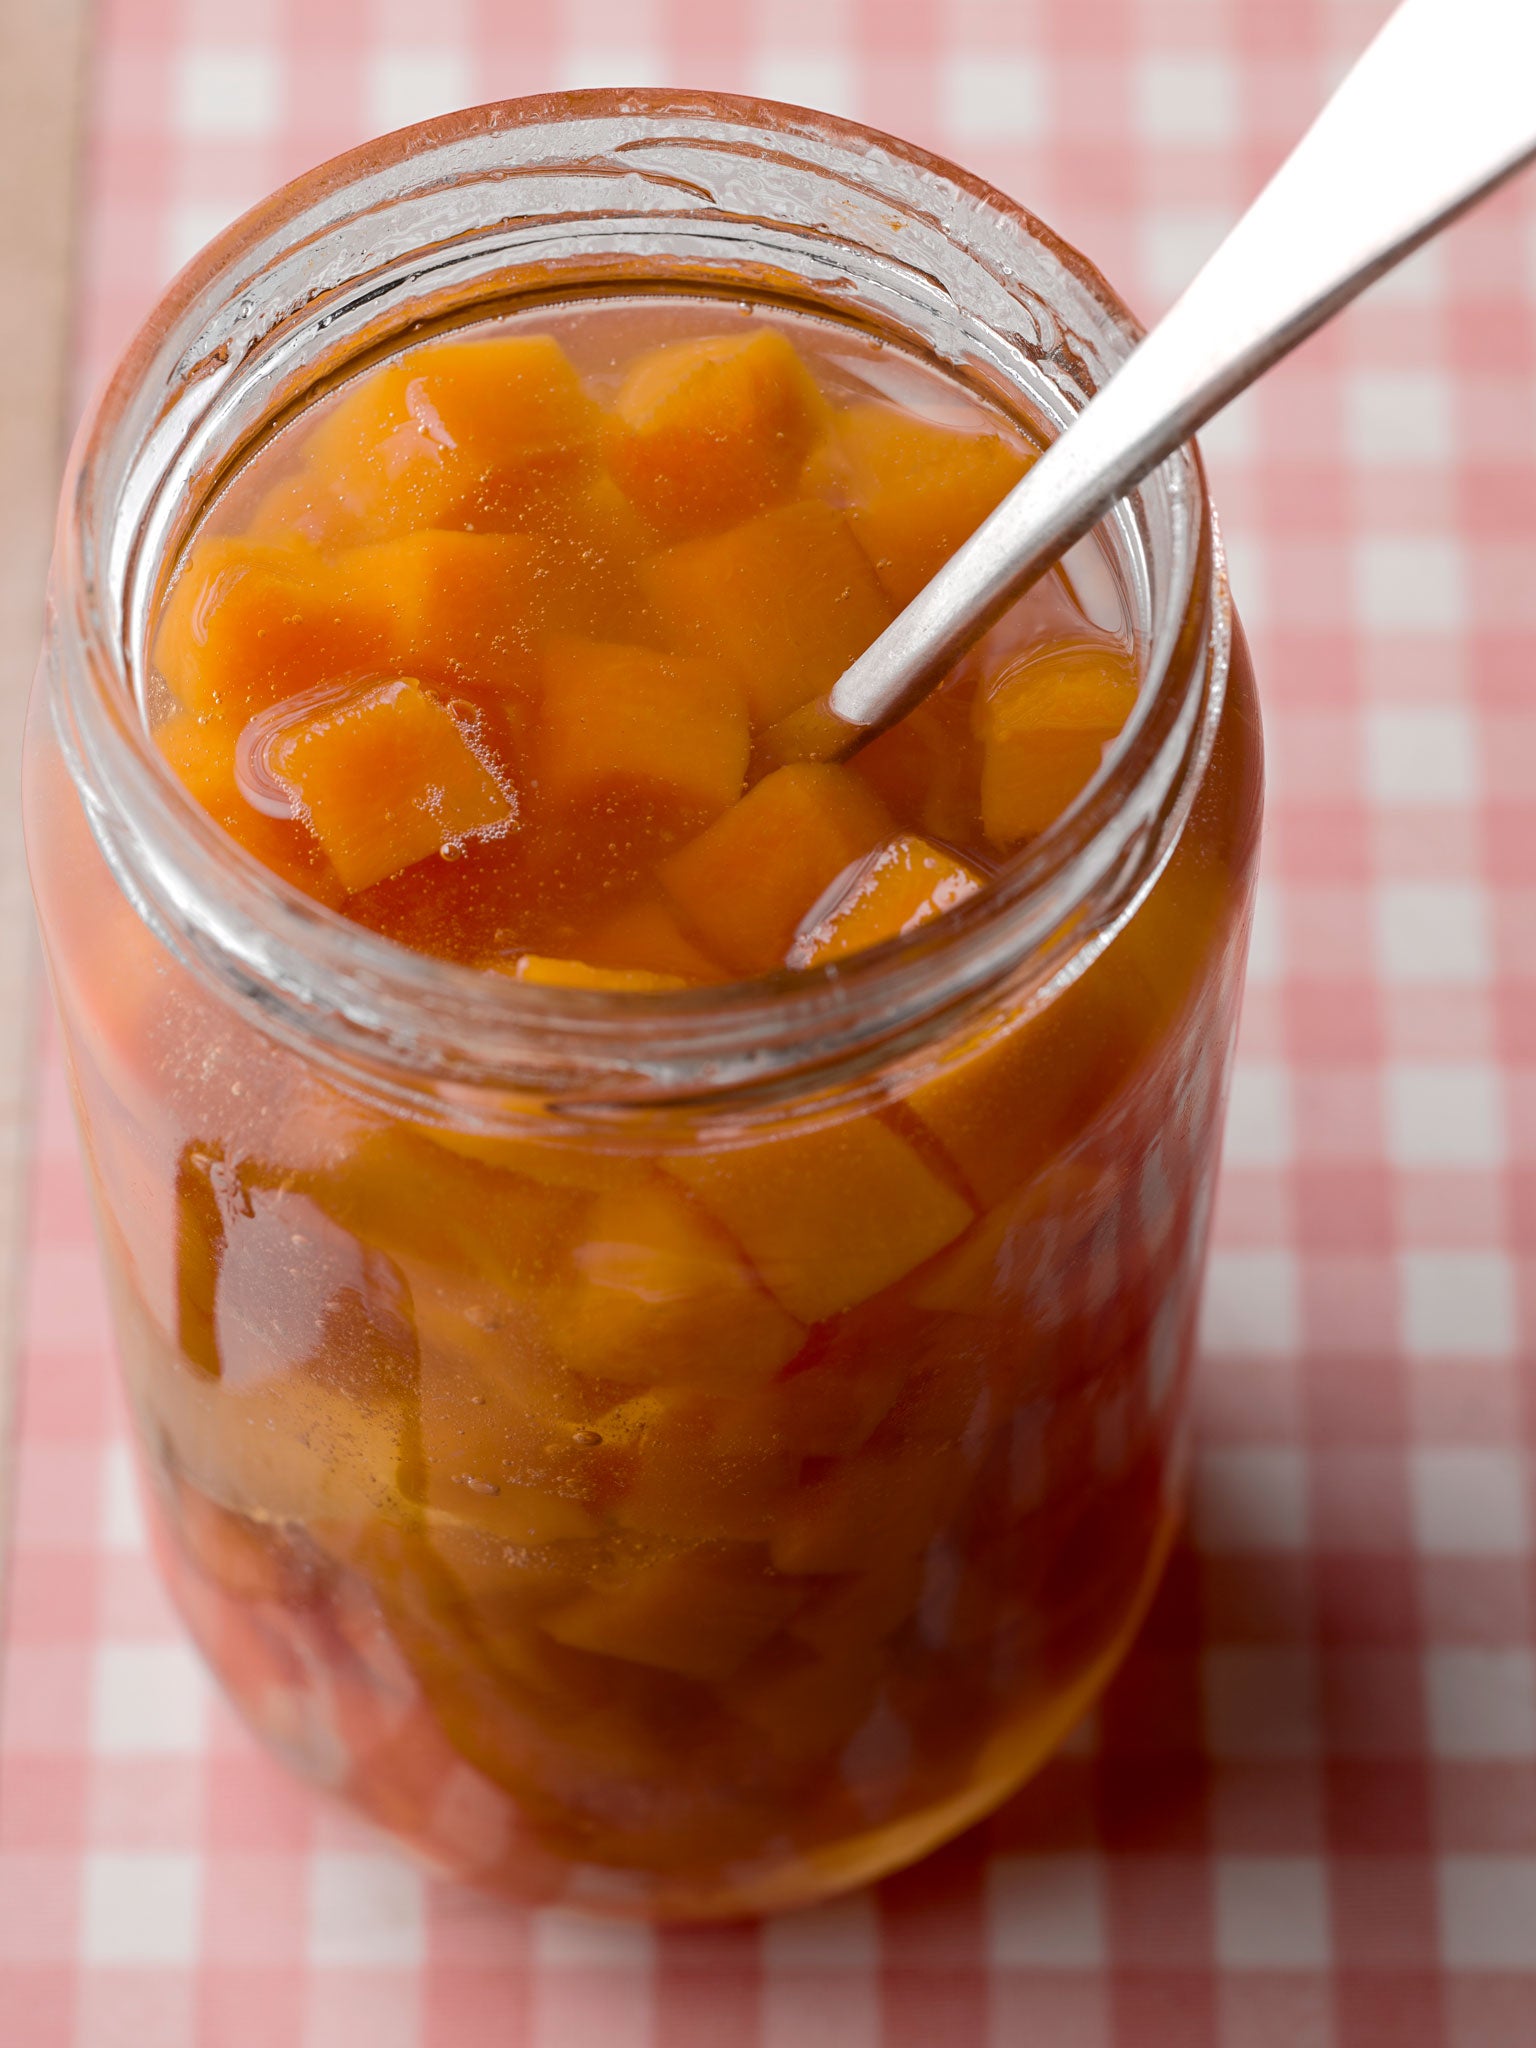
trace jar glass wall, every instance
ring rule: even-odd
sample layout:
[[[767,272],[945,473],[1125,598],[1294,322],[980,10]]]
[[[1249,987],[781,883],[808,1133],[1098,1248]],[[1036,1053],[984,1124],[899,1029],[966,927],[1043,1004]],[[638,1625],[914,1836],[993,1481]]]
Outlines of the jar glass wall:
[[[1133,618],[1145,683],[1137,714],[1097,780],[995,885],[928,928],[825,973],[649,998],[523,986],[405,953],[297,895],[220,836],[170,779],[143,733],[145,653],[156,605],[196,515],[262,438],[346,370],[404,340],[514,305],[644,289],[769,299],[849,321],[912,346],[1039,433],[1085,402],[1134,343],[1134,326],[1095,273],[1010,202],[902,144],[816,115],[706,96],[589,94],[473,111],[379,143],[278,194],[181,277],[83,433],[55,579],[53,633],[32,720],[26,801],[33,873],[99,1214],[123,1363],[166,1577],[212,1668],[275,1750],[457,1875],[522,1896],[685,1917],[799,1905],[908,1861],[1001,1801],[1062,1735],[1115,1666],[1151,1593],[1176,1518],[1190,1347],[1251,896],[1260,774],[1254,691],[1195,457],[1173,459],[1100,532],[1098,558]]]

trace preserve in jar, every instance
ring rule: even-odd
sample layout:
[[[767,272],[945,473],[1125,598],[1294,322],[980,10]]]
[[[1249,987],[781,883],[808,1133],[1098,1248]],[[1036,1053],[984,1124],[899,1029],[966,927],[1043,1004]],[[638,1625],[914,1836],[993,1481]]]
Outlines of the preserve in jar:
[[[179,279],[81,437],[28,756],[28,838],[159,1557],[186,1622],[235,1703],[278,1754],[455,1875],[521,1898],[687,1918],[801,1905],[907,1862],[1006,1798],[1097,1694],[1134,1634],[1176,1527],[1194,1318],[1251,896],[1260,773],[1254,693],[1196,457],[1177,456],[984,639],[933,699],[844,765],[801,760],[796,722],[1123,359],[1135,330],[1096,273],[1007,200],[915,150],[821,116],[710,96],[595,93],[484,108],[390,138],[278,194]]]

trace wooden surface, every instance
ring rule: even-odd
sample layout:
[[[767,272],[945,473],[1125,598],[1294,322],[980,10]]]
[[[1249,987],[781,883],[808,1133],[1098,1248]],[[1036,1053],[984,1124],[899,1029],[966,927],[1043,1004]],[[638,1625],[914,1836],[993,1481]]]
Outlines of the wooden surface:
[[[32,1039],[38,1004],[36,954],[17,799],[25,706],[41,640],[44,586],[67,427],[77,159],[86,62],[88,0],[0,0],[0,372],[0,731],[0,1166],[0,1564],[10,1523],[8,1476],[15,1343],[26,1223],[24,1196],[31,1105]]]

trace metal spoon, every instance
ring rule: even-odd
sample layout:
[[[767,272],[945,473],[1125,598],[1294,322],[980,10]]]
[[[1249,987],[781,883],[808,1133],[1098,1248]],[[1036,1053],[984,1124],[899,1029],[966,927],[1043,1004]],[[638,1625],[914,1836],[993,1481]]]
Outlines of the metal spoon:
[[[976,639],[1126,492],[1234,397],[1383,273],[1536,156],[1536,0],[1403,0],[1292,153],[1180,298],[1099,394],[1041,456],[1001,504],[823,698],[785,722],[779,758],[840,759],[914,708]]]

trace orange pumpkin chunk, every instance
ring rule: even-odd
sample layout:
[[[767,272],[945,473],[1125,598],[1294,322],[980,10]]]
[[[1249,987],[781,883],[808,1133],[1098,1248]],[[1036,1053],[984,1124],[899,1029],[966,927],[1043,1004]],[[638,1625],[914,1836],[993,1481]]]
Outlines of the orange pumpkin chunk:
[[[729,1558],[693,1553],[641,1566],[613,1584],[596,1588],[542,1623],[547,1634],[567,1646],[671,1672],[707,1683],[727,1679],[783,1626],[805,1597],[799,1586],[750,1564],[733,1565]]]
[[[570,1365],[605,1378],[736,1391],[769,1381],[800,1347],[805,1332],[756,1282],[729,1237],[663,1183],[600,1195],[571,1252],[572,1274],[553,1313],[556,1340]]]
[[[1104,739],[1090,734],[1049,732],[1032,735],[1025,741],[987,748],[983,774],[983,802],[987,836],[1001,849],[1043,831],[1071,805],[1097,773],[1103,761]]]
[[[421,1454],[419,1499],[429,1512],[437,1547],[447,1554],[474,1554],[462,1538],[475,1531],[524,1547],[581,1538],[595,1532],[594,1518],[579,1500],[565,1496],[548,1483],[529,1484],[529,1471],[549,1437],[580,1423],[582,1416],[574,1401],[565,1413],[556,1397],[547,1415],[529,1398],[531,1374],[509,1376],[501,1359],[487,1370],[485,1362],[447,1344],[428,1351],[424,1341],[424,1366],[419,1389]],[[443,1317],[447,1332],[477,1337],[481,1332],[458,1317]],[[503,1599],[517,1587],[517,1576],[503,1571]],[[515,1320],[506,1303],[499,1303],[507,1324]]]
[[[917,1306],[946,1313],[993,1316],[1011,1288],[1015,1298],[1028,1284],[1034,1265],[1049,1270],[1072,1237],[1086,1242],[1111,1205],[1118,1190],[1113,1175],[1097,1165],[1068,1159],[1056,1162],[983,1214],[973,1229],[938,1261],[913,1295]]]
[[[363,1242],[389,1254],[421,1295],[463,1287],[500,1293],[508,1304],[524,1303],[543,1291],[587,1199],[582,1185],[491,1168],[473,1156],[458,1156],[444,1143],[431,1143],[407,1125],[394,1125],[360,1141],[340,1165],[317,1182],[317,1196],[328,1213]],[[461,1342],[467,1327],[462,1316],[454,1317]]]
[[[548,335],[430,343],[358,380],[309,439],[307,468],[346,516],[371,537],[383,539],[421,527],[516,526],[552,492],[577,488],[596,474],[599,413],[558,343]]]
[[[661,532],[675,539],[720,530],[791,495],[805,457],[827,413],[826,404],[792,344],[778,331],[767,328],[751,334],[690,340],[656,349],[633,363],[618,391],[604,445],[611,474],[644,516]]]
[[[910,1619],[922,1595],[922,1557],[886,1551],[872,1567],[853,1575],[829,1575],[793,1619],[788,1634],[830,1659],[875,1648]]]
[[[409,678],[385,683],[356,696],[325,705],[281,730],[268,746],[266,759],[275,777],[293,791],[304,815],[348,891],[354,893],[474,834],[505,829],[514,819],[514,802],[472,748],[450,713]]]
[[[155,642],[154,663],[181,704],[193,712],[237,719],[375,664],[384,652],[380,624],[354,603],[327,563],[305,547],[261,545],[229,537],[200,541],[171,592]]]
[[[290,546],[300,542],[316,549],[335,549],[367,538],[360,522],[346,512],[323,482],[304,466],[267,488],[241,529],[247,541]]]
[[[422,1135],[458,1157],[495,1168],[551,1190],[588,1191],[631,1185],[650,1177],[644,1160],[621,1152],[608,1153],[578,1139],[502,1136],[422,1124],[416,1127]],[[582,962],[548,963],[579,968]]]
[[[491,961],[486,963],[491,970],[518,981],[535,985],[611,991],[652,992],[684,988],[689,985],[684,977],[639,969],[619,969],[592,965],[580,960],[523,954],[510,961]]]
[[[538,541],[543,572],[540,588],[543,624],[550,630],[621,643],[649,635],[636,631],[645,622],[636,572],[642,560],[656,552],[662,540],[604,471],[579,491],[554,493],[521,523]]]
[[[808,1324],[847,1309],[891,1284],[953,1241],[968,1226],[973,1212],[965,1200],[931,1170],[907,1142],[879,1120],[864,1116],[828,1129],[768,1139],[739,1149],[670,1159],[667,1167],[736,1238],[764,1282],[791,1314]]]
[[[854,735],[851,726],[831,710],[824,697],[807,701],[758,734],[754,750],[760,772],[798,762],[837,761]]]
[[[659,897],[638,900],[616,911],[586,934],[582,951],[594,965],[640,969],[693,982],[717,982],[725,977],[722,967],[688,938],[671,908]]]
[[[544,655],[538,774],[543,797],[562,806],[602,810],[619,797],[649,799],[672,834],[696,828],[726,809],[741,795],[751,745],[746,715],[735,683],[706,662],[657,654],[643,648],[564,638],[553,641]]]
[[[981,745],[972,732],[968,696],[945,689],[940,691],[857,753],[849,763],[855,773],[875,789],[898,822],[924,834],[964,845],[974,845],[981,832],[980,803]]]
[[[875,1708],[881,1696],[882,1658],[852,1655],[845,1643],[823,1660],[797,1644],[789,1655],[775,1648],[766,1654],[773,1667],[765,1672],[754,1663],[724,1689],[730,1710],[754,1729],[774,1754],[801,1765],[843,1745]]]
[[[932,1541],[968,1483],[954,1444],[917,1443],[890,1457],[872,1453],[844,1462],[798,1494],[781,1518],[770,1549],[775,1566],[786,1573],[829,1574],[867,1571],[894,1560],[919,1553]]]
[[[842,514],[818,501],[802,501],[776,509],[720,535],[688,542],[653,558],[642,570],[642,585],[661,622],[687,651],[725,662],[742,676],[755,722],[769,725],[828,689],[890,622],[893,610]]]
[[[1033,651],[992,678],[978,700],[975,721],[984,743],[980,799],[984,829],[993,844],[1003,848],[1046,828],[1077,797],[1101,765],[1105,745],[1119,733],[1137,698],[1136,672],[1129,658],[1118,649],[1085,643],[1070,643]]]
[[[660,880],[686,921],[719,958],[742,973],[764,972],[783,963],[802,918],[839,874],[885,838],[889,823],[877,798],[848,771],[833,765],[803,763],[781,768],[765,778],[708,829],[661,864]]]
[[[834,451],[829,451],[829,475],[835,477],[840,456],[843,488],[850,499],[849,520],[888,595],[899,608],[908,603],[1002,499],[1028,468],[1030,457],[997,435],[952,430],[878,405],[855,406],[839,416]]]
[[[788,964],[802,969],[821,965],[921,927],[979,890],[982,881],[968,866],[909,832],[889,840],[847,876],[830,905],[799,935],[789,950]]]
[[[425,530],[345,552],[336,563],[336,578],[360,613],[376,622],[386,658],[434,680],[508,687],[531,682],[534,671],[532,633],[536,618],[541,566],[537,542],[520,534],[475,534]]]
[[[267,867],[316,899],[337,906],[345,894],[309,828],[297,819],[272,817],[252,806],[239,787],[236,770],[238,733],[222,720],[182,711],[155,729],[154,738],[165,759],[194,799],[219,825]]]
[[[331,1522],[347,1527],[367,1523],[378,1511],[399,1512],[398,1480],[408,1435],[405,1407],[392,1401],[360,1402],[352,1392],[327,1384],[321,1375],[289,1371],[240,1387],[217,1387],[188,1373],[159,1374],[144,1395],[155,1427],[175,1457],[179,1468],[218,1501],[282,1521]]]
[[[592,1420],[606,1447],[632,1447],[634,1455],[626,1478],[611,1505],[612,1519],[625,1529],[672,1543],[764,1542],[769,1538],[783,1493],[795,1484],[801,1463],[799,1452],[766,1419],[771,1392],[712,1392],[682,1385],[654,1386],[635,1392]]]
[[[1038,1014],[1005,1019],[970,1045],[959,1048],[938,1072],[912,1090],[905,1101],[943,1147],[980,1200],[990,1206],[1067,1149],[1075,1135],[1110,1102],[1154,1044],[1165,1012],[1165,1000],[1122,933],[1082,976]]]
[[[439,1521],[433,1532],[442,1548],[441,1538],[468,1531],[483,1533],[519,1547],[533,1547],[590,1536],[597,1527],[589,1511],[578,1501],[505,1480],[486,1480],[473,1442],[466,1442],[463,1407],[423,1400],[424,1505],[453,1521]]]

